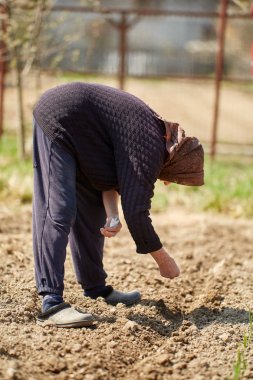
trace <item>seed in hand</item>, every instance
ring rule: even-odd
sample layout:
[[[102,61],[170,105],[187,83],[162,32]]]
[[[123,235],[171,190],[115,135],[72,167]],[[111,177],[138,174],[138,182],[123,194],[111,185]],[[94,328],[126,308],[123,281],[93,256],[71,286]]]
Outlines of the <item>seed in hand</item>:
[[[110,222],[109,227],[116,227],[120,222],[119,218],[117,215],[116,217],[112,217],[111,221]]]

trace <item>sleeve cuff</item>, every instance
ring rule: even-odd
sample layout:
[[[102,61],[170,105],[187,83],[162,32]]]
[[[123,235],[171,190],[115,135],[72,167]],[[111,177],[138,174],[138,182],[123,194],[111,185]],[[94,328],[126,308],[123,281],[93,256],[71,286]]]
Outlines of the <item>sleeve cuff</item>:
[[[156,251],[162,248],[163,245],[162,245],[160,241],[154,244],[150,245],[137,245],[136,250],[137,253],[140,254],[148,254],[148,253]]]

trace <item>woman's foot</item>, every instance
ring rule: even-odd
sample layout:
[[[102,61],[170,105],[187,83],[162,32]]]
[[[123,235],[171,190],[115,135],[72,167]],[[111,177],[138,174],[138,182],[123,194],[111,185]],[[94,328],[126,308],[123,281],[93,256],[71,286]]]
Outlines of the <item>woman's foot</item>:
[[[57,327],[67,328],[84,327],[93,325],[95,319],[91,314],[77,310],[67,303],[63,302],[50,308],[46,311],[39,314],[37,318],[37,323],[43,327],[50,325],[53,325]]]
[[[126,305],[126,306],[130,306],[137,303],[141,300],[141,296],[140,292],[136,290],[128,292],[122,292],[115,290],[113,290],[105,299],[105,300],[108,304],[115,305],[119,303],[122,303]]]
[[[60,304],[64,302],[63,297],[60,295],[56,294],[52,294],[48,293],[43,295],[42,306],[42,312],[45,312],[51,308]]]
[[[89,289],[84,290],[84,295],[89,297],[93,299],[100,297],[104,298],[107,303],[113,305],[115,305],[119,303],[122,303],[128,306],[132,305],[140,301],[141,297],[141,294],[136,290],[128,292],[121,292],[113,289],[113,287],[109,285],[105,285],[103,286],[99,286]]]

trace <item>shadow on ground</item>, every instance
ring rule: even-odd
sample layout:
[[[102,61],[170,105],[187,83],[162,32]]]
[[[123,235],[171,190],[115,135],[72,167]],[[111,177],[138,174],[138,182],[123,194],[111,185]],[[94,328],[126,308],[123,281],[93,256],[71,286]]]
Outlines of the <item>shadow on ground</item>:
[[[165,304],[163,300],[156,301],[152,300],[144,300],[140,303],[146,306],[151,304],[155,306],[160,317],[150,317],[146,315],[138,313],[129,313],[128,318],[138,324],[152,329],[161,335],[169,337],[173,334],[172,333],[178,330],[184,321],[188,321],[196,326],[198,330],[203,329],[209,325],[217,323],[237,325],[238,324],[245,324],[249,323],[249,311],[247,310],[229,307],[217,308],[212,308],[204,306],[201,306],[188,313],[184,313],[179,310],[170,310]],[[166,323],[171,322],[169,325]]]

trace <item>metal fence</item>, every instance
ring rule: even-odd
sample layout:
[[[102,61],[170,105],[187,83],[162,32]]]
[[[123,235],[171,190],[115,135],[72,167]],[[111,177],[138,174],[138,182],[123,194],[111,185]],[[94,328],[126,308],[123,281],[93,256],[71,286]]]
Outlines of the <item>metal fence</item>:
[[[65,48],[65,55],[61,62],[61,67],[70,70],[77,70],[83,72],[97,72],[117,75],[121,56],[124,55],[125,61],[125,75],[146,76],[212,76],[215,72],[215,59],[217,51],[217,44],[220,13],[218,11],[219,1],[212,1],[212,11],[188,11],[140,9],[103,9],[97,10],[74,6],[55,6],[50,16],[54,20],[61,19],[60,26],[54,35],[54,42],[61,40],[69,40]],[[248,15],[239,13],[226,13],[227,25],[224,61],[224,76],[240,79],[250,79],[249,56],[251,40],[249,36],[253,31],[253,24]],[[51,53],[50,58],[46,55],[44,63],[47,67],[49,63],[57,53],[57,46],[55,51]],[[74,41],[68,38],[79,32],[79,38]],[[75,56],[76,50],[79,50],[79,56]]]
[[[76,5],[74,1],[69,5],[62,1],[56,1],[50,12],[48,17],[53,24],[57,23],[57,28],[52,32],[47,24],[44,33],[49,35],[50,44],[41,56],[40,66],[45,69],[52,68],[87,73],[95,73],[118,76],[118,86],[124,90],[126,78],[130,76],[145,78],[152,77],[158,78],[165,77],[174,77],[210,80],[214,82],[214,103],[212,113],[212,131],[210,152],[213,157],[216,153],[218,124],[220,105],[220,87],[222,81],[251,81],[250,62],[250,55],[253,31],[253,22],[249,11],[242,12],[232,7],[233,2],[228,0],[196,1],[181,1],[160,1],[163,7],[152,8],[149,1],[139,1],[145,9],[138,6],[130,8],[125,2],[115,7],[85,7]]]

